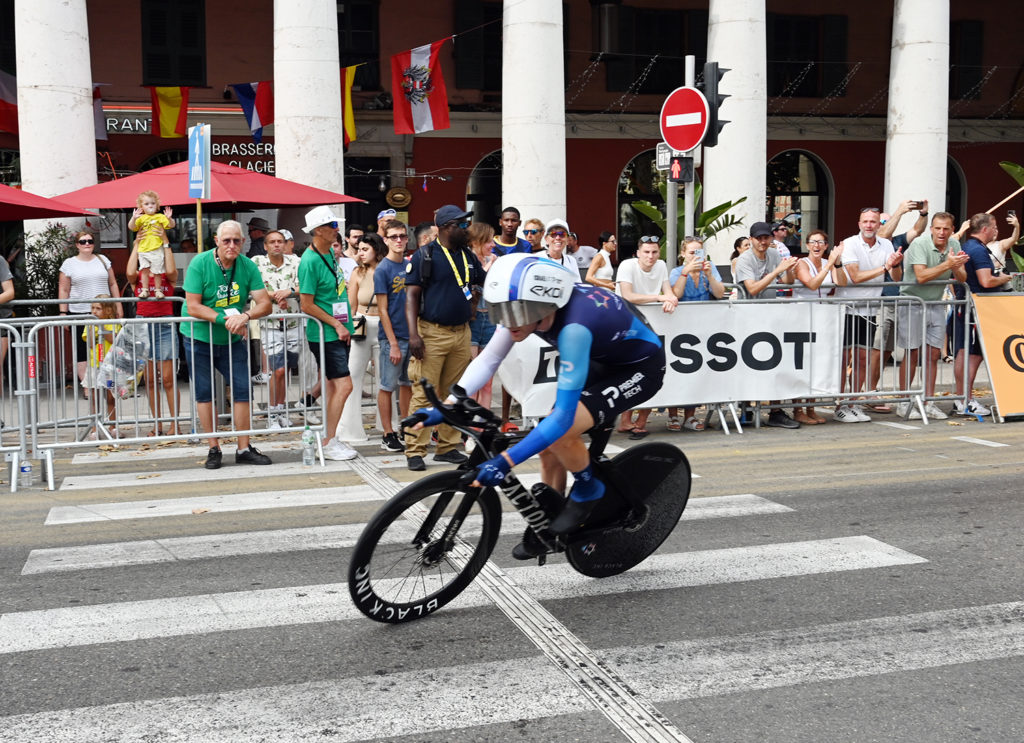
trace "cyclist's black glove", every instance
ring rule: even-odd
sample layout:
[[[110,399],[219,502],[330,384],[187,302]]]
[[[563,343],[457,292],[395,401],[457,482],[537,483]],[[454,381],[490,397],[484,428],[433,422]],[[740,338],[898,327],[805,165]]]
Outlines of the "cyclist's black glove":
[[[504,455],[499,455],[478,466],[476,480],[484,486],[494,486],[502,483],[512,467]]]

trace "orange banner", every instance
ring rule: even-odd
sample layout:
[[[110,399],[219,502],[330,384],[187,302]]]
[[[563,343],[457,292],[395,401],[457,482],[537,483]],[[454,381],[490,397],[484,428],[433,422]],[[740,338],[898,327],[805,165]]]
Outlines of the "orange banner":
[[[1004,294],[974,294],[973,299],[984,353],[999,414],[1003,417],[1024,414],[1024,295]]]

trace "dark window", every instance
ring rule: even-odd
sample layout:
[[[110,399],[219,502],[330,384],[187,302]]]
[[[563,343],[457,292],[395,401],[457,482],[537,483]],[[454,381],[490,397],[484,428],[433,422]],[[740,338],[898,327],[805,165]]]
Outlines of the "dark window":
[[[186,86],[201,87],[206,85],[205,0],[177,0],[173,3],[157,0],[141,0],[142,20],[143,85],[156,86]]]
[[[831,205],[831,198],[827,175],[819,160],[809,152],[797,150],[788,150],[771,159],[766,168],[766,222],[785,221],[794,229],[790,240],[786,241],[793,254],[802,253],[804,241],[811,230],[820,229],[828,231]]]
[[[353,86],[356,90],[381,90],[379,14],[379,0],[346,0],[337,4],[338,12],[339,57],[341,68],[360,64],[356,71]]]
[[[649,94],[666,94],[685,83],[685,55],[693,55],[696,59],[696,68],[700,70],[706,58],[708,12],[703,10],[664,10],[618,6],[614,20],[594,10],[593,21],[598,26],[604,23],[615,23],[618,31],[598,28],[596,34],[600,38],[609,38],[609,32],[615,45],[613,53],[604,55],[607,91],[627,91]]]
[[[477,0],[455,0],[455,34],[461,34],[453,48],[453,57],[455,64],[455,87],[463,89],[499,91],[502,86],[502,2],[481,2]]]
[[[838,15],[812,16],[788,15],[769,13],[767,17],[767,84],[769,96],[818,98],[845,95],[845,88],[842,83],[848,71],[847,60],[847,17]]]
[[[950,98],[956,100],[975,100],[980,98],[983,73],[982,61],[983,45],[983,23],[979,20],[961,20],[951,22],[950,35],[950,68],[949,91]]]
[[[0,0],[0,70],[12,75],[16,75],[15,36],[14,5],[14,0]]]

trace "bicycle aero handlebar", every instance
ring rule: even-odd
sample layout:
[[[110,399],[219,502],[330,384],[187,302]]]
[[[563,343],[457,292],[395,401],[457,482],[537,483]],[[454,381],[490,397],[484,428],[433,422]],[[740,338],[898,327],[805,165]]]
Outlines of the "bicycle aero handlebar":
[[[451,394],[455,399],[452,404],[446,404],[440,400],[433,385],[423,377],[420,381],[428,401],[441,415],[444,422],[463,433],[475,437],[477,432],[467,429],[481,429],[495,433],[500,426],[500,419],[490,410],[482,406],[457,385],[452,385]],[[423,413],[417,412],[410,415],[400,422],[400,431],[404,439],[405,431],[426,419]]]

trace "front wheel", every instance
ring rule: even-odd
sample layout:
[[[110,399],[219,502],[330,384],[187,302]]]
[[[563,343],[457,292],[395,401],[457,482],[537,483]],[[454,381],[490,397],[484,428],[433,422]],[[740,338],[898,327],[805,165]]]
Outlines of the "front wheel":
[[[421,618],[449,603],[463,591],[481,570],[493,549],[499,534],[501,511],[497,495],[492,488],[470,493],[459,482],[464,473],[456,470],[437,473],[412,484],[396,495],[375,514],[357,541],[349,567],[348,578],[350,594],[356,607],[369,618],[386,623],[399,623]]]

